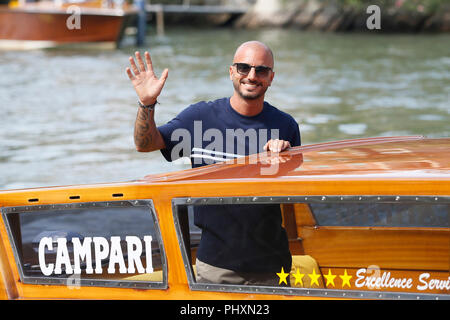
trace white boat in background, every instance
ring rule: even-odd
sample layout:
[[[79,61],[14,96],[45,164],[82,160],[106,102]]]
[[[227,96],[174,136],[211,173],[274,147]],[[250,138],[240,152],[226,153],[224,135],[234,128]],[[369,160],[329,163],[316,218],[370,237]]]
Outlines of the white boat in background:
[[[111,47],[116,47],[120,45],[126,27],[131,24],[137,13],[137,8],[122,1],[103,1],[99,0],[91,1],[51,1],[27,2],[22,1],[11,1],[7,4],[0,4],[0,49],[31,49],[72,44],[93,44]]]

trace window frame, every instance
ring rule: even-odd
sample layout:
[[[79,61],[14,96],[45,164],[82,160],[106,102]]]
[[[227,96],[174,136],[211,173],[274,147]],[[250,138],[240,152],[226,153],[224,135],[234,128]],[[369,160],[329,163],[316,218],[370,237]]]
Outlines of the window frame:
[[[339,196],[333,195],[304,195],[302,196],[238,196],[216,197],[181,197],[172,199],[172,209],[176,232],[181,251],[189,286],[191,290],[198,291],[221,292],[261,294],[268,294],[290,296],[300,296],[318,298],[332,297],[337,298],[379,299],[412,300],[446,300],[450,299],[450,295],[446,294],[418,293],[405,292],[354,290],[350,290],[318,288],[270,287],[266,286],[244,285],[212,284],[196,283],[190,260],[190,251],[188,252],[183,238],[182,227],[179,216],[181,206],[198,205],[243,204],[272,204],[276,203],[283,204],[306,203],[315,202],[320,203],[329,202],[374,203],[372,202],[397,203],[431,203],[435,204],[446,203],[450,203],[450,196],[415,196],[393,195],[368,196],[366,195]]]
[[[155,209],[152,199],[140,199],[138,200],[99,201],[76,203],[51,204],[47,205],[34,205],[7,207],[1,208],[2,217],[5,224],[9,240],[12,247],[15,261],[21,281],[25,284],[58,285],[62,285],[71,286],[67,283],[75,275],[70,275],[64,278],[60,277],[50,276],[46,277],[42,276],[33,276],[25,275],[23,271],[21,256],[17,247],[15,238],[9,218],[11,215],[29,212],[33,212],[53,210],[58,211],[78,209],[124,207],[124,208],[137,207],[147,207],[152,217],[154,224],[155,237],[159,244],[161,259],[163,279],[162,282],[129,280],[101,279],[90,279],[76,278],[76,285],[82,287],[97,287],[147,289],[168,289],[167,260],[160,228]]]

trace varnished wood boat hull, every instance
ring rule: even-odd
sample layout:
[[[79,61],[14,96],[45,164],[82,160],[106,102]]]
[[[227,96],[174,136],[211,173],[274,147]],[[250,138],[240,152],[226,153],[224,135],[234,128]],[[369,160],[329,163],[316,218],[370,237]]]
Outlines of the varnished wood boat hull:
[[[108,42],[119,43],[123,36],[125,27],[129,24],[134,15],[134,11],[115,11],[112,9],[93,9],[89,8],[80,12],[77,25],[74,24],[74,17],[72,11],[68,11],[64,8],[40,8],[36,9],[32,7],[16,8],[9,8],[6,6],[0,6],[0,40],[37,42],[44,42],[56,44],[101,42]]]
[[[265,166],[264,160],[251,164],[241,164],[236,161],[177,172],[148,176],[140,180],[120,183],[56,187],[1,191],[0,250],[0,299],[44,298],[121,299],[125,296],[134,299],[284,299],[350,298],[417,299],[450,299],[449,281],[450,255],[450,231],[447,218],[450,206],[450,139],[423,139],[419,137],[401,137],[339,142],[293,148],[283,154],[291,160],[281,163],[277,173],[271,176],[260,176],[260,169]],[[15,210],[36,215],[40,210],[73,209],[89,206],[93,208],[118,203],[130,206],[146,199],[151,201],[160,230],[166,256],[160,260],[168,268],[137,276],[144,281],[162,281],[162,273],[167,275],[166,287],[149,290],[137,290],[126,285],[137,279],[135,275],[108,274],[100,283],[85,277],[81,290],[73,290],[56,278],[48,280],[22,277],[15,252],[22,242],[12,234],[22,234],[12,218]],[[297,265],[293,265],[290,275],[291,288],[273,287],[266,291],[262,288],[205,286],[195,282],[189,266],[194,267],[196,251],[194,244],[198,240],[186,231],[187,206],[216,205],[225,204],[275,203],[281,205],[282,216],[293,260],[304,259],[315,262],[314,274],[299,267],[304,283],[296,283]],[[332,211],[339,206],[355,205],[347,224],[340,222],[337,214],[326,220],[313,205],[332,204]],[[406,216],[399,225],[389,221],[398,221],[406,207],[421,204],[425,210]],[[440,223],[431,223],[432,211],[431,206],[440,205]],[[378,204],[387,204],[394,209],[383,216],[380,207],[369,208]],[[376,223],[372,220],[379,214],[381,218]]]
[[[21,40],[53,41],[57,43],[80,42],[109,41],[118,41],[122,25],[125,18],[120,16],[82,16],[82,25],[80,29],[67,29],[66,22],[70,15],[68,14],[27,13],[23,12],[0,12],[0,39]],[[18,28],[17,24],[26,24],[26,28]]]

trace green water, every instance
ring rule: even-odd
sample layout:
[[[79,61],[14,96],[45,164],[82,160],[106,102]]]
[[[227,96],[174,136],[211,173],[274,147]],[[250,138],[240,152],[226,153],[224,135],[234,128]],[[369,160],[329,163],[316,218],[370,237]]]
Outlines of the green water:
[[[402,135],[424,135],[430,137],[450,137],[450,35],[393,35],[320,33],[291,30],[269,30],[249,31],[229,29],[204,30],[187,28],[168,28],[164,37],[158,37],[150,30],[145,49],[150,51],[157,73],[169,67],[169,76],[157,107],[156,119],[158,124],[166,122],[187,106],[200,100],[211,100],[232,94],[232,85],[227,73],[235,49],[242,42],[253,39],[263,41],[271,47],[275,56],[275,80],[265,96],[270,103],[291,114],[299,122],[303,144],[364,137]],[[125,73],[129,55],[137,49],[131,45],[135,39],[129,38],[121,50],[58,49],[14,52],[0,52],[0,107],[3,112],[0,129],[0,189],[86,183],[126,181],[142,177],[148,174],[178,170],[190,167],[182,163],[167,163],[159,152],[139,153],[134,150],[133,127],[137,109],[136,95]]]

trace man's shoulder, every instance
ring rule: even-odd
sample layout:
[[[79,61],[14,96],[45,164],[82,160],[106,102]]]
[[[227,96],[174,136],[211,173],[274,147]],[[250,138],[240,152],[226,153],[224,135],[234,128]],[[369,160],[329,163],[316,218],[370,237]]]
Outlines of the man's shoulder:
[[[191,106],[200,108],[211,107],[219,107],[223,106],[227,104],[229,99],[224,97],[225,98],[221,98],[213,100],[207,100],[209,101],[203,100],[191,105]]]
[[[221,98],[223,99],[219,99],[211,101],[201,101],[194,103],[190,105],[180,112],[178,116],[179,118],[188,119],[198,119],[211,116],[211,112],[215,112],[215,110],[219,110],[222,105],[226,102],[226,98]]]
[[[288,121],[297,123],[293,116],[292,116],[288,113],[281,110],[276,107],[265,101],[265,106],[266,104],[265,110],[270,117],[274,117],[275,119],[279,119],[283,121]]]
[[[228,98],[219,98],[221,99],[212,100],[208,101],[204,100],[194,103],[187,107],[186,110],[193,111],[191,112],[195,112],[204,111],[202,112],[208,111],[212,111],[212,108],[220,108],[224,106],[228,102]]]

